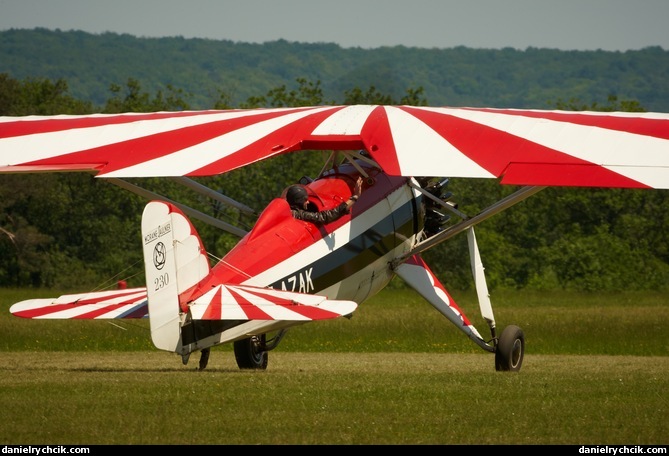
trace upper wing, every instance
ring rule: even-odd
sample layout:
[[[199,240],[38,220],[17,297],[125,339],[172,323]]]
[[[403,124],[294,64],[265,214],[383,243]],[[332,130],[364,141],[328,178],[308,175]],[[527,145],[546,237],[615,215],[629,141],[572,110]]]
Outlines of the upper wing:
[[[524,185],[552,185],[651,188],[669,188],[669,113],[612,113],[470,108],[354,105],[266,109],[138,113],[109,115],[0,117],[0,172],[84,170],[96,172],[99,177],[200,176],[219,174],[275,155],[303,149],[345,150],[366,149],[387,173],[392,175],[502,178],[502,183]]]

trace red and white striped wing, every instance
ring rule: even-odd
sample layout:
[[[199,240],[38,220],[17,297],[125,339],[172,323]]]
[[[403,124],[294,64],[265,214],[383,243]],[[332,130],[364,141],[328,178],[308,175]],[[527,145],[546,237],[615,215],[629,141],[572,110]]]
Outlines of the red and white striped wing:
[[[79,170],[93,170],[100,177],[202,176],[219,174],[279,154],[303,149],[344,150],[367,149],[388,175],[502,178],[502,184],[549,185],[645,188],[669,188],[669,113],[616,113],[467,108],[355,105],[241,110],[171,112],[105,115],[0,118],[0,172]]]
[[[266,320],[305,321],[331,319],[350,314],[358,307],[354,301],[329,300],[323,296],[258,287],[235,285],[220,285],[213,288],[204,295],[194,301],[190,306],[191,315],[194,320]]]
[[[15,316],[34,319],[115,319],[148,318],[148,309],[147,294],[145,288],[128,289],[65,295],[56,298],[34,299],[22,301],[11,306],[10,311]]]
[[[354,301],[329,300],[323,296],[258,287],[234,285],[219,285],[192,303],[190,307],[193,319],[212,320],[275,320],[304,321],[330,319],[350,314],[358,307]],[[147,292],[145,288],[132,288],[134,289],[116,290],[65,295],[55,298],[30,299],[11,305],[10,312],[15,316],[33,319],[113,319],[148,318]]]

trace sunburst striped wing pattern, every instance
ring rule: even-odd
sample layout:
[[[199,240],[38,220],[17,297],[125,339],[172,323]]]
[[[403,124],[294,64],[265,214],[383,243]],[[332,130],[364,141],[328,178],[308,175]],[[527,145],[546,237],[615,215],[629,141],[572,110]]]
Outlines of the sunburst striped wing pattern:
[[[203,176],[220,174],[275,155],[303,149],[342,150],[366,149],[389,175],[500,178],[504,184],[616,187],[625,188],[669,188],[669,113],[583,112],[507,109],[354,105],[287,108],[114,114],[110,115],[0,117],[0,172],[92,171],[99,177]]]
[[[131,289],[117,290],[64,295],[57,298],[46,298],[25,300],[11,306],[10,311],[15,316],[34,319],[121,319],[144,318],[148,317],[148,306],[146,288],[133,288]]]
[[[191,317],[196,320],[266,320],[305,321],[331,319],[350,314],[357,308],[357,304],[352,301],[330,300],[323,296],[267,288],[238,285],[218,285],[190,304]]]
[[[257,287],[236,285],[219,285],[192,303],[190,307],[193,320],[275,320],[304,321],[330,319],[350,314],[358,307],[354,301],[329,300],[323,296]],[[15,316],[32,319],[128,319],[148,317],[147,293],[145,288],[132,288],[134,289],[116,290],[65,295],[55,298],[30,299],[11,305],[10,312]]]

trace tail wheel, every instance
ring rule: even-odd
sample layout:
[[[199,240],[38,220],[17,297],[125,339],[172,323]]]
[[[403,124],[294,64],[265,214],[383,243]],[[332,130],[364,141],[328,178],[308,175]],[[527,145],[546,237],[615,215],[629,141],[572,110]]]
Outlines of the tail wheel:
[[[209,358],[210,354],[210,347],[201,350],[201,356],[200,358],[198,370],[202,371],[203,370],[205,369],[208,363]]]
[[[495,352],[495,367],[497,371],[519,371],[523,361],[525,349],[525,337],[523,331],[517,326],[511,325],[504,328],[498,342]]]
[[[263,334],[259,336],[252,336],[248,338],[240,340],[234,342],[234,353],[237,364],[240,369],[250,369],[263,370],[267,368],[268,362],[268,352],[264,350],[266,343],[266,335]]]

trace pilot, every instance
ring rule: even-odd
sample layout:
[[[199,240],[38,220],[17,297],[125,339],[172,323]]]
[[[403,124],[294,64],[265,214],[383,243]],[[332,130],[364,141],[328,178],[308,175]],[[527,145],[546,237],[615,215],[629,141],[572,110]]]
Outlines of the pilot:
[[[290,206],[292,214],[296,219],[303,220],[319,224],[324,224],[329,223],[338,219],[350,211],[350,209],[360,196],[362,189],[362,179],[360,176],[356,183],[353,194],[349,199],[333,209],[328,210],[316,211],[310,205],[306,189],[300,185],[293,185],[289,187],[286,193],[286,199]]]

